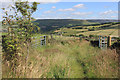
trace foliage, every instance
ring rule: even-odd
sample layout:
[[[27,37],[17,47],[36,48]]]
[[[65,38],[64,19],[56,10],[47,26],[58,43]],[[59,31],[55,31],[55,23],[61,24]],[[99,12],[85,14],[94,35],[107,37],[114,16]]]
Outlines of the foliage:
[[[24,2],[18,1],[19,2],[15,2],[14,6],[10,5],[8,9],[12,12],[14,12],[11,16],[10,11],[8,14],[7,8],[5,9],[6,8],[2,8],[5,14],[5,16],[3,16],[3,20],[2,23],[3,27],[4,27],[8,28],[8,32],[6,36],[4,36],[3,43],[3,51],[6,53],[8,54],[4,56],[11,56],[9,55],[13,56],[14,55],[21,44],[25,44],[30,42],[31,40],[32,32],[37,31],[35,30],[39,30],[39,27],[35,25],[31,22],[32,17],[31,17],[33,13],[37,10],[37,4],[39,3],[35,2],[34,1],[31,5],[28,1]]]
[[[9,36],[2,36],[2,43],[3,51],[5,52],[4,55],[6,60],[14,59],[12,58],[15,57],[15,53],[17,52],[18,48],[19,48],[17,43],[17,39],[13,39]]]

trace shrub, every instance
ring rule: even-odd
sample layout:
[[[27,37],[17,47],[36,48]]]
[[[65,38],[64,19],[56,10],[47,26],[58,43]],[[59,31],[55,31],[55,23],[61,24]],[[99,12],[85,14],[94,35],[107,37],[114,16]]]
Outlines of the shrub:
[[[2,50],[4,53],[4,55],[3,55],[5,59],[6,61],[6,59],[9,60],[13,59],[14,56],[15,58],[15,54],[18,48],[19,48],[17,43],[17,39],[13,39],[12,37],[5,35],[3,36],[2,37]]]

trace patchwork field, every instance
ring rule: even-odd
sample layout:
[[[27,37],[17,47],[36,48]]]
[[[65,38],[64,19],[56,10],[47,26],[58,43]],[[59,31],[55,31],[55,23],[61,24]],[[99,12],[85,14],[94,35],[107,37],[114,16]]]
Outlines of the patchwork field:
[[[82,33],[78,33],[77,35],[82,34],[87,36],[92,35],[99,35],[106,36],[110,35],[114,36],[118,36],[118,29],[106,29],[108,30],[103,30],[91,31],[86,32]]]
[[[107,36],[111,35],[112,36],[118,36],[118,23],[117,25],[103,24],[105,25],[91,26],[77,26],[70,28],[60,28],[59,30],[55,30],[55,34],[56,33],[64,32],[63,33],[64,36],[77,35],[83,34],[84,36],[95,35]],[[104,26],[106,27],[101,27]]]

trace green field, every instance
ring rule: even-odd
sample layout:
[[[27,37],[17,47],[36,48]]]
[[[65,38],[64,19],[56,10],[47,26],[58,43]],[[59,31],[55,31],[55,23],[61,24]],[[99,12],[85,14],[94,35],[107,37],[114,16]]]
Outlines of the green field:
[[[77,26],[70,28],[60,28],[59,30],[55,30],[55,33],[61,32],[65,32],[62,34],[65,36],[74,35],[78,35],[82,34],[86,36],[92,35],[96,35],[109,36],[109,35],[114,36],[118,36],[118,24],[113,25],[109,24],[105,24],[104,25],[90,26]],[[103,26],[107,26],[108,25],[108,27],[100,27]],[[91,30],[88,29],[95,29],[90,31]]]
[[[82,33],[78,33],[77,35],[82,34],[87,36],[92,35],[98,35],[107,36],[111,35],[114,36],[118,36],[118,29],[106,29],[108,30],[103,30],[91,31]]]

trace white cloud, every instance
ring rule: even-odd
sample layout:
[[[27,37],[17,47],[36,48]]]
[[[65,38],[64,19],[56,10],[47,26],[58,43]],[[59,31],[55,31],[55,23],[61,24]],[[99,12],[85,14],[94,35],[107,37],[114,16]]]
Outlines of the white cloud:
[[[1,2],[0,7],[1,8],[8,8],[10,6],[14,6],[14,2]]]
[[[48,14],[46,13],[52,13],[52,11],[45,11],[44,13]]]
[[[67,8],[69,9],[58,9],[58,11],[76,11],[72,8]]]
[[[55,9],[57,7],[54,6],[51,8]]]
[[[111,16],[111,18],[117,18],[119,16]]]
[[[108,10],[109,11],[100,12],[99,15],[100,18],[107,18],[110,19],[108,18],[117,19],[118,11]]]
[[[100,15],[107,15],[114,14],[118,13],[118,11],[108,10],[109,11],[100,12]]]
[[[71,14],[73,15],[77,15],[84,16],[92,14],[92,12],[75,12]]]
[[[78,4],[73,7],[75,8],[84,8],[84,4]]]

